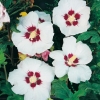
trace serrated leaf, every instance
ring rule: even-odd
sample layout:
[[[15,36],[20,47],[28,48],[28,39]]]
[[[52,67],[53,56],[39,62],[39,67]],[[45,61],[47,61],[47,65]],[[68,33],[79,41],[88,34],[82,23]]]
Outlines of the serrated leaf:
[[[6,84],[2,83],[1,85],[1,89],[0,90],[1,90],[3,94],[12,95],[13,93],[11,89],[11,86],[7,81]]]
[[[74,96],[71,97],[63,100],[79,100],[79,97],[81,97],[86,95],[86,91],[82,89],[77,91],[72,95]]]
[[[85,96],[86,95],[86,91],[82,89],[81,89],[77,91],[76,91],[73,96],[72,98],[75,100],[76,100],[80,98],[78,97]],[[75,99],[75,98],[76,98],[77,99]]]
[[[18,27],[14,24],[11,25],[11,30],[18,33],[19,32],[21,32],[15,27]]]
[[[58,80],[58,81],[53,82],[52,88],[53,88],[55,92],[54,93],[54,94],[57,98],[64,99],[71,97],[73,94],[69,88],[68,88],[66,83],[67,82],[63,81]]]
[[[94,83],[87,82],[80,84],[79,88],[81,89],[88,90],[92,90],[96,93],[100,93],[100,84]]]
[[[6,99],[9,100],[24,100],[24,97],[19,95],[12,95],[14,96],[10,96]]]
[[[77,41],[81,41],[90,39],[90,43],[99,43],[100,42],[100,38],[99,34],[95,31],[89,31],[85,32],[79,35]]]

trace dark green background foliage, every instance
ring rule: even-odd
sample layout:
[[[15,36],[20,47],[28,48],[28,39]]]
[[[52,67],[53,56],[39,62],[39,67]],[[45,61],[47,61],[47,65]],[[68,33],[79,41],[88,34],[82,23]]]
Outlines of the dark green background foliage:
[[[55,76],[55,80],[52,83],[51,98],[53,98],[55,100],[100,100],[100,0],[86,0],[88,6],[90,7],[91,11],[89,22],[90,22],[91,26],[88,30],[88,31],[75,36],[77,39],[77,41],[81,41],[85,43],[91,48],[93,56],[93,60],[92,61],[89,65],[92,71],[92,76],[90,80],[86,82],[83,82],[79,84],[74,84],[68,81],[68,77],[66,76],[65,76],[60,79],[57,79]],[[23,96],[14,94],[11,89],[11,87],[10,83],[6,82],[5,78],[4,69],[6,65],[7,73],[8,73],[14,69],[15,69],[17,64],[18,64],[19,59],[18,58],[17,50],[13,45],[12,41],[11,40],[11,35],[12,31],[20,32],[16,29],[16,25],[18,22],[17,17],[20,17],[19,13],[22,11],[24,11],[28,12],[32,10],[33,11],[35,10],[44,11],[52,16],[52,11],[55,6],[57,6],[59,0],[35,0],[34,6],[30,8],[30,3],[24,2],[20,0],[16,0],[16,4],[13,4],[13,0],[0,0],[7,9],[7,11],[9,14],[11,19],[11,23],[6,23],[4,29],[0,31],[0,100],[4,100],[3,97],[6,100],[24,100]],[[54,32],[55,34],[53,39],[54,43],[54,50],[61,50],[64,36],[65,35],[61,34],[60,29],[55,25],[52,27],[54,28]],[[49,61],[46,63],[49,63],[51,66],[52,61],[53,60],[49,58]]]

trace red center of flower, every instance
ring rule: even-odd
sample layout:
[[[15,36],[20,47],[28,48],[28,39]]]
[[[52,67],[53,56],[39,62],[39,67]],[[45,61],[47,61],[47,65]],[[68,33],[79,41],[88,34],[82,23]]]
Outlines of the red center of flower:
[[[68,54],[68,56],[64,55],[66,56],[64,56],[65,64],[70,67],[71,66],[75,67],[78,63],[79,62],[78,58],[74,55],[72,54]]]
[[[78,21],[80,18],[80,14],[79,13],[75,13],[75,11],[71,9],[72,10],[69,10],[67,14],[64,15],[64,19],[66,20],[66,25],[69,26],[73,26],[71,25],[75,26],[78,25]]]
[[[40,40],[40,30],[39,29],[35,29],[37,28],[33,26],[28,28],[27,29],[27,33],[26,31],[24,38],[25,36],[27,40],[28,38],[31,42],[35,42]]]
[[[31,71],[30,70],[27,74],[27,78],[26,76],[25,79],[26,83],[31,84],[29,85],[33,88],[37,85],[41,85],[42,83],[41,79],[40,78],[40,73],[39,72],[35,72],[35,73]]]
[[[40,23],[45,22],[45,20],[40,18],[39,19]]]

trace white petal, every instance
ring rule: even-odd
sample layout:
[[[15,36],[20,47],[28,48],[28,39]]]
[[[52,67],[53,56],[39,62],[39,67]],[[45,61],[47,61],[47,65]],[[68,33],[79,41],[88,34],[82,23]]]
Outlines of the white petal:
[[[23,27],[27,29],[28,27],[35,26],[36,27],[38,23],[38,16],[35,12],[31,11],[32,12],[29,12],[26,16],[22,17],[19,19],[21,24],[22,24]]]
[[[53,28],[52,23],[49,22],[45,22],[40,24],[39,23],[38,27],[40,31],[40,37],[43,42],[48,43],[52,42],[54,34],[53,32]]]
[[[77,44],[75,54],[79,60],[79,64],[89,64],[87,63],[91,62],[92,58],[93,60],[92,53],[92,52],[88,46],[89,45],[83,44],[80,40]]]
[[[34,91],[30,90],[25,94],[24,100],[46,100],[50,97],[49,94],[48,90],[45,88],[39,85],[38,87],[38,85],[32,90]]]
[[[79,11],[80,16],[81,14],[79,21],[79,23],[82,25],[80,26],[84,26],[87,22],[89,20],[90,14],[90,8],[89,7],[85,7]]]
[[[81,9],[79,9],[81,10],[77,12],[81,15],[81,16],[79,20],[78,21],[78,25],[76,26],[72,26],[73,31],[72,29],[71,31],[72,35],[73,35],[87,31],[87,30],[90,26],[89,22],[88,22],[90,15],[90,8],[89,7],[85,7]]]
[[[71,37],[65,38],[63,40],[63,44],[62,49],[67,56],[69,53],[74,53],[76,50],[76,38],[72,36]]]
[[[54,60],[56,61],[52,61],[54,62],[52,63],[55,68],[55,72],[56,76],[60,78],[61,77],[62,77],[68,73],[68,71],[69,67],[67,66],[66,66],[64,62],[58,61]]]
[[[29,84],[27,84],[25,80],[26,74],[23,70],[19,69],[17,69],[13,70],[13,71],[9,73],[8,82],[9,82],[13,85],[15,86],[12,87],[12,91],[17,94],[21,94],[22,95],[26,93],[28,88],[29,88]]]
[[[50,91],[46,88],[41,86],[37,86],[36,88],[37,92],[36,90],[34,94],[35,94],[34,96],[34,100],[46,100],[50,97]],[[39,96],[35,99],[35,95],[39,95]],[[49,85],[49,84],[48,83],[48,85]]]
[[[61,32],[65,35],[68,36],[70,35],[68,35],[69,27],[67,27],[66,23],[63,16],[65,16],[63,14],[61,15],[57,15],[53,16],[53,23],[59,27]]]
[[[40,66],[39,71],[41,75],[41,77],[40,77],[43,82],[45,81],[46,82],[52,82],[54,79],[54,71],[51,66],[50,66],[47,64],[43,62],[42,61],[41,68]]]
[[[55,50],[55,51],[50,52],[49,56],[53,59],[57,60],[58,61],[63,61],[64,59],[64,55],[63,51],[59,50]]]
[[[31,56],[34,56],[36,52],[35,43],[33,43],[27,39],[25,39],[20,43],[19,43],[17,47],[18,51],[24,54],[27,54]]]
[[[48,49],[50,49],[52,47],[53,43],[54,42],[46,43],[44,42],[40,40],[41,41],[35,42],[35,52],[38,53],[42,53]]]
[[[26,94],[25,92],[24,99],[25,100],[34,100],[34,89],[30,88],[32,89],[29,88],[27,92]]]
[[[82,7],[86,6],[86,1],[80,0],[75,0],[75,3],[74,0],[60,0],[58,4],[58,5],[64,7],[62,6],[66,6],[69,7],[69,10],[72,9],[76,10],[81,8]],[[67,5],[68,5],[69,6],[67,6]]]
[[[20,34],[25,34],[27,31],[27,29],[25,28],[19,23],[17,27],[17,29],[22,33]],[[18,34],[17,32],[16,34]]]
[[[36,10],[37,11],[33,11],[37,13],[40,19],[51,22],[51,19],[50,14],[46,14],[45,12],[40,12]]]
[[[91,75],[91,73],[92,73],[90,68],[88,66],[84,65],[79,65],[75,67],[70,67],[68,73],[68,77],[71,82],[76,83],[80,83],[80,81],[86,82],[85,81],[90,79]]]
[[[64,16],[69,10],[67,6],[63,6],[65,7],[55,7],[53,10],[53,23],[59,27],[61,32],[65,35],[67,36],[71,35],[70,34],[71,27],[68,27],[66,24],[66,20],[65,22]]]
[[[51,87],[51,83],[49,82],[42,82],[42,84],[40,86],[48,90],[49,94],[50,93]]]
[[[21,68],[21,70],[25,71],[26,74],[28,71],[33,71],[34,72],[38,71],[38,70],[40,67],[42,63],[40,60],[29,58],[28,57],[26,58],[18,64],[18,68]]]
[[[20,43],[25,40],[24,38],[24,34],[23,36],[24,33],[19,33],[13,32],[12,35],[12,40],[15,46],[17,47],[19,44]]]
[[[79,24],[75,26],[70,26],[69,29],[68,34],[64,34],[67,36],[68,35],[74,35],[79,34],[83,32],[87,31],[87,30],[90,26],[89,22],[87,20],[87,22],[83,20],[80,20],[83,22],[79,22]],[[84,22],[85,22],[85,23],[84,24]],[[66,30],[67,30],[67,29],[66,28]]]
[[[15,84],[19,84],[19,83],[24,81],[26,76],[26,75],[27,74],[22,71],[24,70],[17,69],[13,70],[13,71],[9,73],[8,82],[10,82],[13,86]]]
[[[11,88],[14,93],[22,95],[25,94],[30,86],[31,85],[27,84],[24,80],[24,82],[19,82],[18,84],[14,84],[16,85]]]
[[[2,22],[10,22],[10,18],[7,12],[5,10],[4,14],[5,13],[4,17],[2,18]]]

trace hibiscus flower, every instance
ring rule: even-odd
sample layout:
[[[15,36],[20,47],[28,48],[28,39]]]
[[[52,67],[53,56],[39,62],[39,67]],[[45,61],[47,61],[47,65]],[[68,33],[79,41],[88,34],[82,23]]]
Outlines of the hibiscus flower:
[[[87,31],[87,30],[90,26],[89,22],[88,22],[90,14],[90,8],[86,6],[86,1],[80,0],[60,0],[58,4],[58,6],[53,9],[53,23],[59,27],[62,33],[66,36],[74,35]]]
[[[45,51],[50,48],[53,44],[53,41],[52,41],[54,33],[53,34],[53,29],[52,24],[53,23],[49,22],[38,23],[39,19],[38,15],[34,12],[33,11],[29,12],[26,16],[20,18],[19,21],[19,26],[18,24],[17,28],[20,32],[19,33],[13,32],[12,35],[12,40],[15,46],[17,47],[18,51],[24,54],[26,54],[30,56],[34,56],[37,53],[41,53]]]
[[[38,14],[39,18],[39,23],[45,22],[46,21],[51,22],[51,19],[50,14],[46,14],[45,12],[33,11],[36,12]]]
[[[53,81],[54,77],[54,72],[51,66],[50,66],[44,62],[42,62],[42,61],[30,58],[27,58],[25,59],[18,64],[18,68],[9,73],[8,81],[14,86],[11,88],[13,92],[17,94],[24,95],[24,100],[48,100],[46,99],[50,97],[51,82]]]
[[[8,13],[6,12],[6,8],[3,6],[1,2],[0,3],[0,29],[2,29],[3,23],[4,22],[10,22],[10,19]]]
[[[80,81],[84,81],[83,82],[90,79],[91,75],[91,73],[92,73],[90,68],[88,68],[90,67],[85,64],[89,64],[87,63],[91,62],[92,58],[92,53],[89,47],[87,47],[89,46],[85,44],[80,41],[78,42],[76,42],[76,37],[75,39],[72,35],[71,37],[65,38],[64,38],[63,42],[64,42],[63,44],[62,51],[58,50],[54,51],[50,53],[50,57],[54,59],[53,63],[52,63],[55,68],[55,72],[56,76],[60,78],[61,77],[62,77],[67,74],[68,74],[68,77],[71,82],[75,83],[79,83]]]

